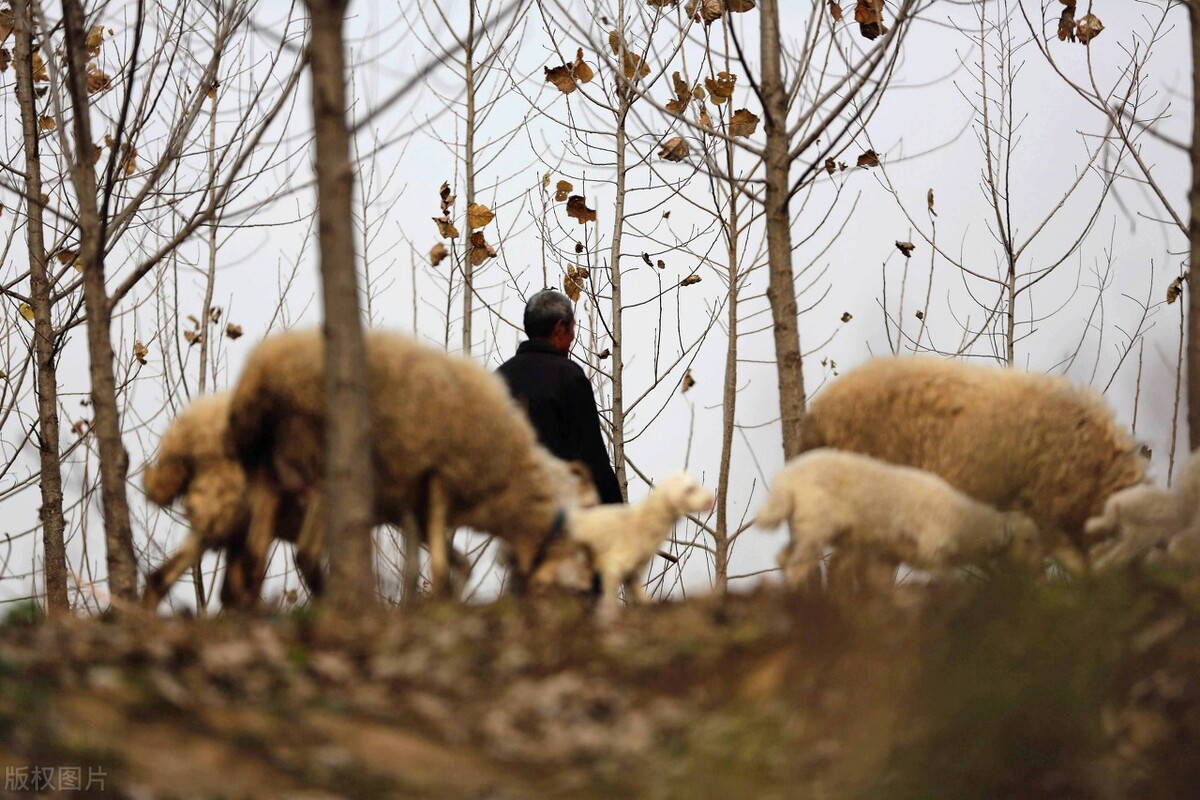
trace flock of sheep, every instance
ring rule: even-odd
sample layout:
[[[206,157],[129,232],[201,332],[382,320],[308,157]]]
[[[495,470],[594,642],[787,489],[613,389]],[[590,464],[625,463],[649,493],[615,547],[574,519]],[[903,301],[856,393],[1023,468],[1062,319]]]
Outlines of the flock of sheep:
[[[1178,559],[1200,556],[1200,458],[1192,459],[1174,490],[1144,484],[1144,461],[1101,397],[1060,378],[923,358],[885,358],[872,361],[835,381],[814,400],[805,421],[803,451],[776,476],[755,522],[767,528],[787,521],[791,539],[778,558],[788,585],[811,585],[830,547],[829,581],[880,589],[893,583],[900,562],[938,575],[1001,558],[1040,571],[1048,558],[1070,571],[1121,563],[1151,552]],[[601,614],[610,618],[619,607],[620,586],[629,599],[644,599],[641,574],[680,517],[712,509],[713,494],[682,473],[661,480],[639,504],[602,507],[583,466],[561,462],[538,444],[533,429],[498,377],[469,360],[445,354],[401,334],[375,331],[367,333],[377,523],[401,525],[415,554],[418,542],[428,547],[432,591],[444,597],[464,582],[470,565],[446,541],[453,528],[466,525],[504,540],[514,592],[549,586],[588,590],[599,584]],[[251,353],[236,388],[192,402],[171,422],[144,477],[147,497],[165,508],[180,499],[191,530],[183,545],[147,580],[143,604],[156,609],[174,582],[209,550],[224,550],[227,563],[221,603],[232,608],[258,603],[270,545],[275,538],[295,544],[297,565],[311,593],[322,592],[324,431],[323,336],[316,329],[272,335]]]

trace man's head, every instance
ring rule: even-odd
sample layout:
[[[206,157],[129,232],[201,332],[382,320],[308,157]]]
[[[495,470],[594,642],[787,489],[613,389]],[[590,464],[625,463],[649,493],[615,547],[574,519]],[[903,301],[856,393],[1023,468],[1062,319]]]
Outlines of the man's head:
[[[575,336],[573,307],[569,298],[561,292],[551,289],[546,289],[536,293],[529,298],[525,308],[523,320],[524,329],[529,338],[546,340],[562,353],[567,354]]]

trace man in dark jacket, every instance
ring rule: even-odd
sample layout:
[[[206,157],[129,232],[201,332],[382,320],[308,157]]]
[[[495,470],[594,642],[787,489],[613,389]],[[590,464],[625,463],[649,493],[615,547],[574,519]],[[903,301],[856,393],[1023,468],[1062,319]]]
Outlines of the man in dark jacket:
[[[623,497],[603,440],[593,389],[582,368],[568,357],[568,353],[575,336],[574,312],[570,299],[560,292],[547,289],[534,294],[525,305],[523,324],[529,340],[520,343],[516,355],[499,367],[498,372],[507,383],[512,394],[525,409],[542,445],[557,457],[566,460],[582,460],[588,467],[603,503],[622,503]]]

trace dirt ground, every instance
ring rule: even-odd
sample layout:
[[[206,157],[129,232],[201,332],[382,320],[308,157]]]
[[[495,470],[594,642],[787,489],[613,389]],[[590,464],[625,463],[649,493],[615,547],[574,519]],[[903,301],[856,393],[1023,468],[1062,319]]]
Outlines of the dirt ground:
[[[1200,589],[1180,576],[1136,571],[1103,579],[1033,585],[1006,580],[901,589],[895,596],[833,601],[771,591],[629,609],[615,624],[599,629],[582,603],[566,600],[472,606],[430,604],[346,621],[306,611],[190,620],[124,615],[66,623],[11,622],[0,631],[0,759],[7,796],[170,798],[832,798],[1182,798],[1196,795],[1200,778]]]

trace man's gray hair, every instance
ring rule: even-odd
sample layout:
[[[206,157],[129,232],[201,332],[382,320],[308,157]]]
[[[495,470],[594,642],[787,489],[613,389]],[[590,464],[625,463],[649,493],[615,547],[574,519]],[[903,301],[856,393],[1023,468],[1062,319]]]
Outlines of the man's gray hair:
[[[531,338],[549,338],[556,324],[561,321],[570,325],[574,320],[573,306],[569,298],[563,293],[553,289],[546,289],[533,294],[526,303],[523,319],[524,332]]]

